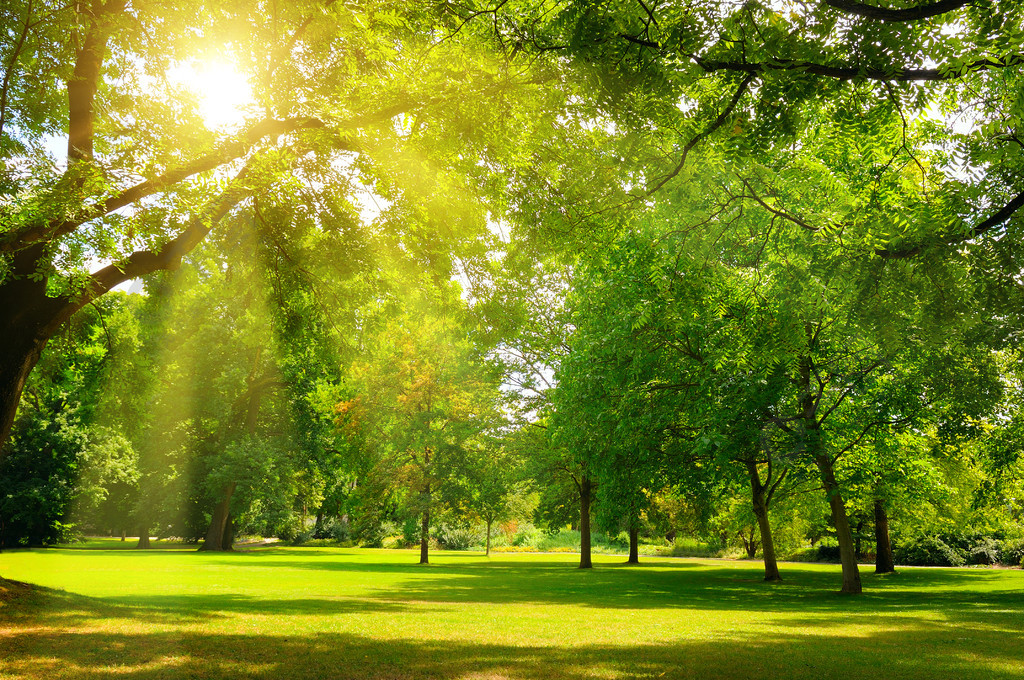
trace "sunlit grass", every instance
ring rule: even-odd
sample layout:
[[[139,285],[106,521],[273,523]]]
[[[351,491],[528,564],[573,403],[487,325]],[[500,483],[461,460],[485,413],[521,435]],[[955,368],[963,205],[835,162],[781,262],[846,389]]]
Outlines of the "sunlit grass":
[[[758,563],[648,558],[640,567],[625,567],[620,556],[596,556],[594,571],[576,570],[576,555],[497,555],[437,553],[431,566],[419,567],[412,551],[275,548],[235,554],[196,553],[190,550],[122,551],[59,549],[0,553],[0,575],[53,589],[0,605],[0,678],[130,677],[263,678],[402,678],[406,677],[523,678],[1024,678],[1024,575],[1021,571],[909,569],[884,579],[865,574],[866,594],[855,598],[839,596],[837,566],[784,564],[784,584],[763,585]]]

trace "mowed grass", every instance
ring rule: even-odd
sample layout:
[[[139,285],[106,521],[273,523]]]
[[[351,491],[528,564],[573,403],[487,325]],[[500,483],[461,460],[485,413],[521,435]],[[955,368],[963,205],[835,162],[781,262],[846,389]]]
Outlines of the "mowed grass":
[[[0,679],[15,678],[557,678],[780,678],[849,679],[1024,678],[1024,571],[908,569],[882,579],[864,569],[865,593],[857,598],[838,595],[838,566],[783,564],[784,584],[762,584],[760,563],[650,557],[640,567],[624,566],[622,556],[596,556],[593,571],[575,569],[576,555],[434,553],[431,566],[417,566],[415,552],[308,548],[266,548],[231,554],[198,553],[191,549],[135,550],[51,549],[0,553],[0,576],[44,586],[33,593],[0,592]]]

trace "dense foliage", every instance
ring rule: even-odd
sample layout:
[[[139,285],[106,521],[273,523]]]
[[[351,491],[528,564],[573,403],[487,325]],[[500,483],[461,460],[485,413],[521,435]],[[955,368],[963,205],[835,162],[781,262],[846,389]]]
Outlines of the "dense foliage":
[[[300,2],[277,5],[100,1],[65,5],[23,0],[2,8],[0,131],[0,545],[48,544],[86,531],[184,537],[209,550],[231,549],[237,534],[421,547],[508,549],[580,544],[582,568],[591,566],[592,526],[638,561],[640,546],[764,556],[766,580],[783,578],[779,557],[817,555],[842,562],[844,592],[860,592],[859,561],[872,556],[880,573],[902,564],[1019,563],[1023,538],[1021,280],[1023,9],[1012,1],[869,4],[848,0],[815,3],[473,2]],[[214,63],[235,74],[247,91],[213,117],[199,72]]]

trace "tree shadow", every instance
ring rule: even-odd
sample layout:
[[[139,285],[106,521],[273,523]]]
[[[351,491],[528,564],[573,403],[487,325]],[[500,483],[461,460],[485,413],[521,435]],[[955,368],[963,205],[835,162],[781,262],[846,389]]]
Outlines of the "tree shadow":
[[[102,677],[153,678],[368,678],[495,678],[577,680],[595,677],[642,678],[840,678],[845,679],[1024,678],[1024,596],[1021,575],[982,571],[914,570],[882,579],[865,573],[866,594],[855,599],[835,594],[837,571],[791,568],[783,585],[758,583],[750,570],[694,562],[672,568],[601,566],[593,571],[578,571],[566,563],[506,562],[498,565],[464,562],[424,567],[343,560],[324,561],[322,567],[352,572],[401,572],[409,575],[357,597],[264,598],[240,594],[150,594],[96,599],[45,588],[23,589],[0,609],[0,678]],[[509,604],[567,605],[565,614],[586,620],[588,608],[669,609],[681,617],[706,615],[700,611],[754,611],[741,629],[726,627],[712,617],[705,632],[659,643],[632,644],[632,637],[642,635],[627,610],[610,616],[621,644],[594,644],[572,638],[577,628],[572,619],[562,623],[565,638],[541,644],[530,629],[506,642],[487,632],[488,617]],[[479,631],[446,630],[432,614],[449,610],[453,604],[479,605]],[[388,616],[415,614],[403,627],[387,627]],[[377,632],[366,631],[366,620],[383,624]],[[274,559],[259,566],[298,566]],[[280,630],[311,631],[284,636]]]
[[[733,632],[724,638],[635,645],[575,644],[571,638],[559,646],[476,643],[446,639],[407,639],[380,639],[344,632],[320,632],[305,636],[282,636],[265,630],[249,634],[199,632],[192,630],[161,631],[129,634],[50,628],[45,620],[25,629],[8,629],[3,636],[0,670],[2,677],[123,677],[141,680],[164,678],[238,678],[277,680],[333,677],[381,680],[388,678],[496,678],[574,680],[597,677],[636,678],[759,678],[874,680],[881,676],[890,680],[948,678],[1024,678],[1019,640],[1016,636],[971,633],[977,647],[967,654],[961,631],[936,624],[919,622],[899,630],[840,636],[801,632]]]
[[[378,561],[334,559],[330,560],[274,560],[265,566],[349,572],[370,575],[376,573],[399,574],[409,577],[370,593],[367,597],[389,601],[422,601],[489,604],[508,603],[570,604],[601,608],[658,609],[700,609],[778,612],[834,611],[845,616],[941,609],[969,621],[991,616],[1024,617],[1024,575],[1017,571],[950,569],[906,569],[895,575],[878,576],[866,571],[862,575],[865,592],[856,598],[839,594],[840,567],[822,569],[790,564],[784,565],[784,582],[764,583],[757,567],[709,566],[707,562],[656,562],[639,565],[601,564],[591,570],[576,570],[571,563],[509,561],[473,562],[424,566]]]

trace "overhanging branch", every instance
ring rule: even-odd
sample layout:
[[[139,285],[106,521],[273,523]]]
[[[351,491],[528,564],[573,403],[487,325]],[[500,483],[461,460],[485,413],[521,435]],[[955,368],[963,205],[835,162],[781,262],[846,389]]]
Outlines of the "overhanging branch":
[[[853,80],[861,78],[870,80],[899,82],[938,81],[956,80],[976,71],[1014,67],[1024,65],[1024,54],[1013,54],[1003,58],[985,57],[957,66],[948,66],[926,69],[911,68],[820,64],[801,60],[785,59],[772,59],[764,62],[724,61],[708,61],[696,55],[690,57],[706,72],[726,71],[739,72],[756,75],[774,71],[787,71],[800,72],[843,80]]]
[[[934,3],[911,7],[895,9],[875,6],[854,0],[823,0],[826,5],[843,12],[881,21],[896,22],[917,21],[950,12],[972,3],[975,0],[940,0]]]
[[[1002,225],[1014,215],[1020,208],[1024,207],[1024,190],[996,212],[962,235],[947,237],[940,242],[944,245],[949,245],[962,242],[980,235]],[[927,244],[917,244],[895,248],[875,249],[875,254],[884,259],[907,259],[919,255],[925,248]]]
[[[719,129],[732,114],[754,77],[754,74],[748,74],[742,81],[728,104],[710,125],[703,131],[695,136],[684,146],[680,160],[673,170],[647,191],[648,195],[654,194],[680,173],[684,167],[688,154],[696,145]]]
[[[209,171],[246,155],[261,139],[304,129],[323,128],[323,123],[317,119],[301,118],[300,119],[266,120],[259,122],[239,137],[216,150],[185,165],[168,171],[162,175],[130,187],[101,202],[84,207],[70,219],[52,221],[30,226],[22,230],[5,235],[0,242],[0,252],[13,252],[37,243],[51,240],[69,234],[86,222],[108,214],[142,199],[160,192],[192,176]]]

